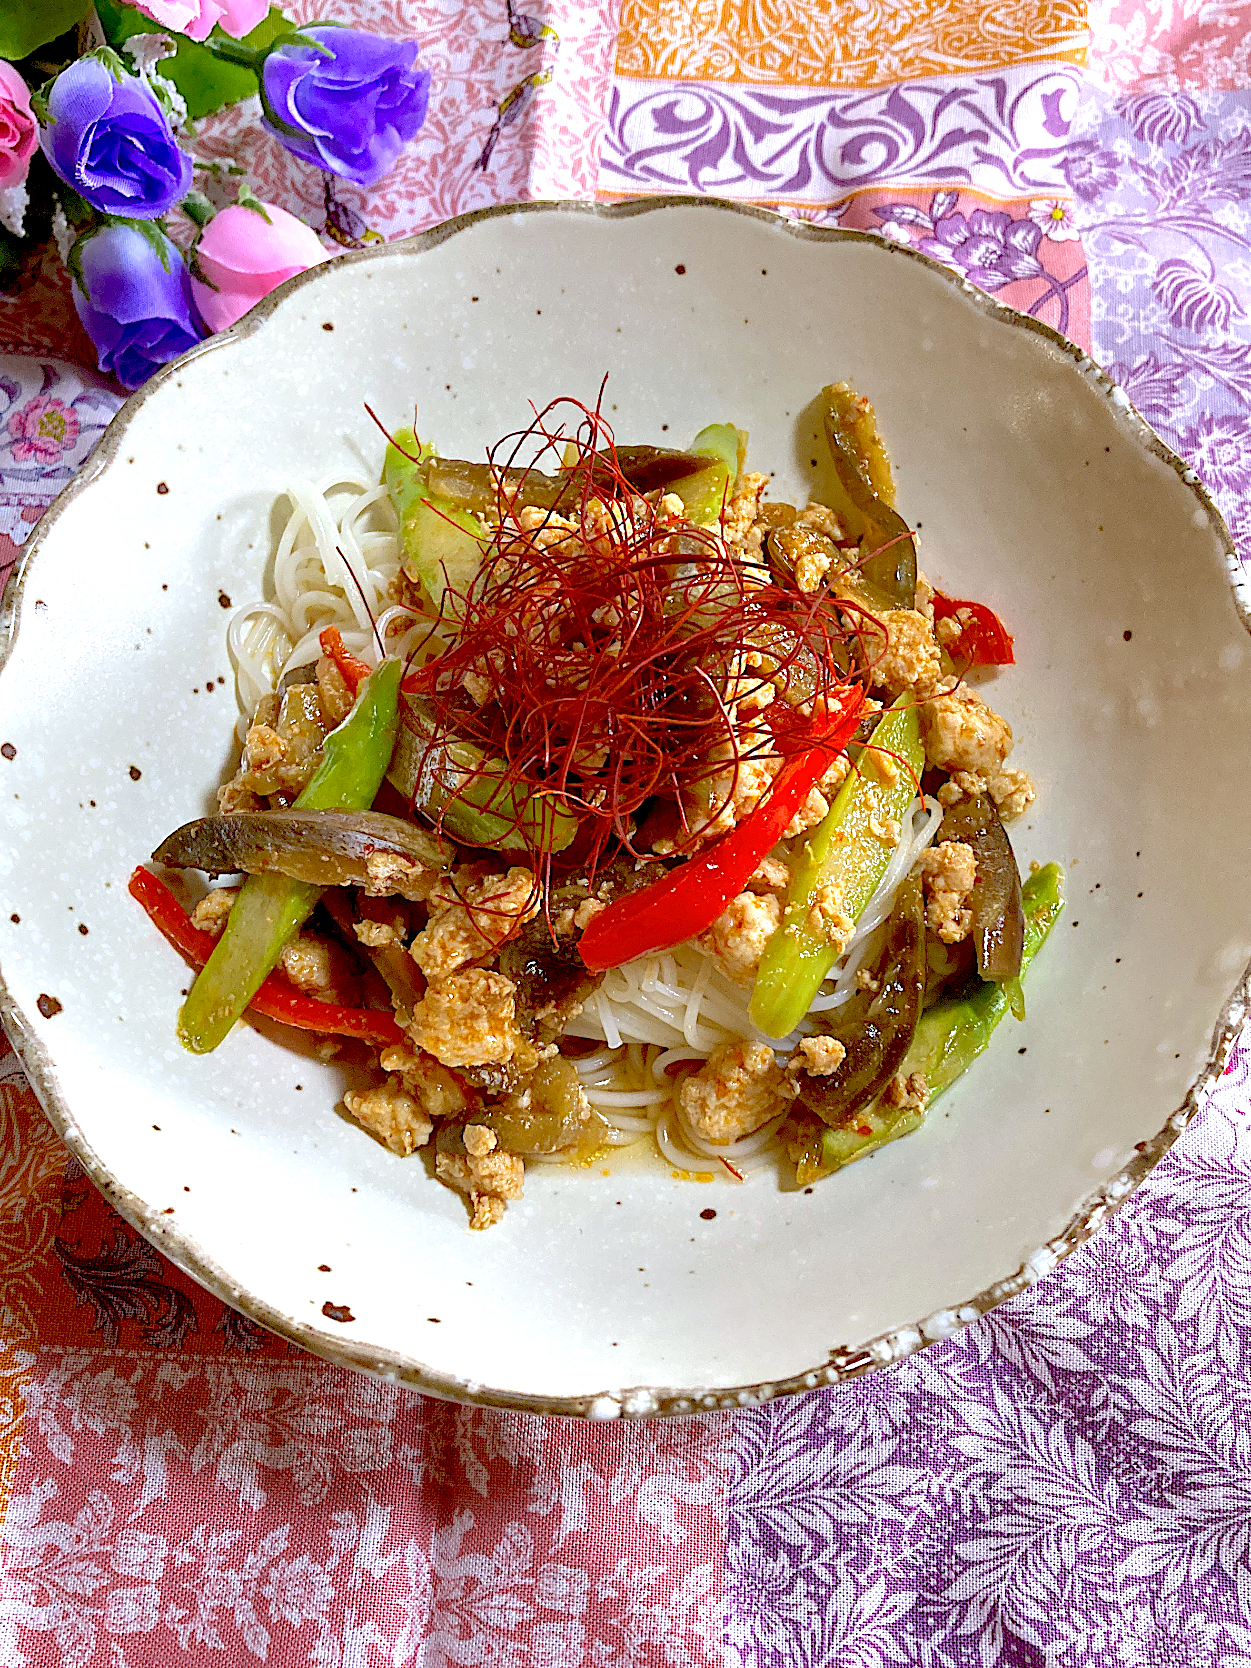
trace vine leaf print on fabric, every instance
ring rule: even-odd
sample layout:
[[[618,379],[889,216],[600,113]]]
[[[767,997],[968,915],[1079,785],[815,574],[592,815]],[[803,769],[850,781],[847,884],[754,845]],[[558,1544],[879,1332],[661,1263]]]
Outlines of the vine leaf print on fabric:
[[[1162,436],[1191,463],[1212,491],[1244,556],[1251,550],[1251,159],[1251,130],[1244,96],[1210,94],[1112,99],[1090,92],[1080,111],[1066,169],[1099,303],[1091,321],[1095,354]]]
[[[143,1341],[155,1347],[176,1347],[197,1325],[194,1307],[185,1293],[164,1281],[162,1260],[146,1241],[118,1224],[111,1246],[102,1245],[94,1254],[76,1251],[59,1238],[53,1247],[65,1279],[80,1305],[90,1305],[95,1315],[93,1327],[107,1344],[118,1343],[121,1322],[127,1318],[141,1323]]]

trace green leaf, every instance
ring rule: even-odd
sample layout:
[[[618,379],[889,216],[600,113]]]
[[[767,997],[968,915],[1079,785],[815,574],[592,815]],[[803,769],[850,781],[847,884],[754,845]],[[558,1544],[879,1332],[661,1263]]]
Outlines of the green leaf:
[[[160,62],[156,71],[174,83],[187,105],[189,119],[194,121],[257,93],[258,78],[248,69],[219,60],[205,47],[165,30],[134,8],[117,4],[115,0],[98,0],[96,9],[109,44],[119,48],[132,34],[166,32],[178,46],[177,54]],[[270,45],[274,39],[294,28],[292,23],[275,5],[261,23],[243,39],[247,46],[260,50]],[[0,9],[12,2],[0,0]]]
[[[10,61],[22,59],[74,26],[85,16],[90,8],[89,0],[0,0],[0,57]]]

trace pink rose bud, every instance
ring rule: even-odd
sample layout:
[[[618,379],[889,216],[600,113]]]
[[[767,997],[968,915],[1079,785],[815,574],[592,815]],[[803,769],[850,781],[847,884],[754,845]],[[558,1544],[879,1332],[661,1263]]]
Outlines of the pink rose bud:
[[[224,331],[285,280],[328,258],[316,234],[299,219],[273,204],[264,203],[264,214],[243,205],[227,207],[210,220],[197,245],[195,264],[201,277],[193,276],[193,293],[201,315],[211,331]]]
[[[7,62],[0,60],[0,191],[22,184],[27,176],[30,159],[38,143],[38,127],[32,111],[28,89],[21,75]]]
[[[269,9],[269,0],[137,0],[139,10],[161,24],[198,42],[204,40],[218,23],[225,33],[237,39],[244,37],[264,19]]]

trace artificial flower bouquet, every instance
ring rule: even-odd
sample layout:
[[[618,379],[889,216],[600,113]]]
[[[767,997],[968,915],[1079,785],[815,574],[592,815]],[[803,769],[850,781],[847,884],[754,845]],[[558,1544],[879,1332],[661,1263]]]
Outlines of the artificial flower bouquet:
[[[417,46],[330,23],[291,24],[265,0],[143,0],[137,11],[155,27],[121,35],[120,7],[105,4],[85,19],[74,0],[37,0],[0,19],[0,218],[9,255],[50,232],[71,277],[74,306],[97,351],[100,369],[132,389],[208,333],[226,329],[278,284],[328,257],[312,228],[236,181],[233,203],[214,206],[201,183],[220,193],[220,168],[199,161],[186,101],[162,66],[189,42],[234,73],[233,90],[259,96],[261,122],[291,154],[308,165],[366,186],[383,177],[425,121],[431,75],[417,64]],[[181,242],[169,221],[180,208]]]

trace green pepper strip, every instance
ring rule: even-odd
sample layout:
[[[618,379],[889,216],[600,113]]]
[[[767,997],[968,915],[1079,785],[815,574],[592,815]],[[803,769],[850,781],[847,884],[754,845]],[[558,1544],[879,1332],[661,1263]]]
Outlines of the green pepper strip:
[[[400,429],[386,449],[383,478],[399,521],[401,560],[407,576],[425,586],[435,605],[441,607],[446,589],[463,595],[480,568],[487,540],[486,529],[478,516],[431,490],[427,472],[436,459],[432,446],[419,443],[412,429]]]
[[[901,819],[915,796],[924,758],[914,697],[903,694],[880,720],[856,771],[846,778],[823,822],[804,840],[793,865],[782,924],[767,943],[749,1005],[753,1022],[770,1037],[785,1037],[800,1022],[839,954],[838,947],[808,928],[807,916],[822,886],[835,885],[852,920],[858,919],[878,887],[893,852],[873,831],[872,824]],[[896,768],[895,782],[882,782],[877,760]]]
[[[940,1000],[923,1014],[900,1072],[905,1077],[917,1071],[925,1077],[929,1093],[928,1105],[958,1078],[986,1048],[993,1032],[1011,1008],[1011,992],[1004,984],[984,983],[969,997]],[[923,1122],[926,1108],[888,1108],[881,1103],[858,1114],[850,1127],[822,1131],[819,1159],[815,1154],[800,1161],[798,1180],[803,1186],[916,1129]],[[1022,887],[1025,916],[1025,933],[1022,972],[1028,967],[1063,909],[1062,870],[1054,862],[1038,870]]]
[[[280,957],[283,948],[313,910],[323,888],[273,873],[248,876],[231,910],[225,928],[181,1010],[178,1025],[179,1038],[192,1052],[207,1053],[217,1047],[243,1012]],[[401,662],[388,659],[369,677],[348,717],[325,739],[321,763],[294,805],[299,810],[362,810],[371,806],[385,774],[395,740]]]

